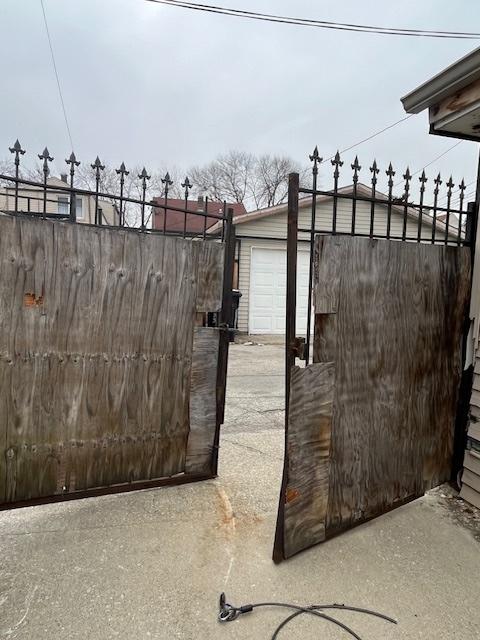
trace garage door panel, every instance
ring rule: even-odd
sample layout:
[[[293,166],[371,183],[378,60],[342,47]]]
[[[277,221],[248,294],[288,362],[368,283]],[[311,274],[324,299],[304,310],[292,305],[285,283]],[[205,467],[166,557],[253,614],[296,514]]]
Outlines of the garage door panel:
[[[286,250],[280,249],[252,248],[251,261],[249,327],[249,333],[285,334],[286,285]],[[297,289],[297,334],[302,335],[306,330],[306,313],[308,296],[309,256],[308,252],[299,252],[297,270],[298,274]]]

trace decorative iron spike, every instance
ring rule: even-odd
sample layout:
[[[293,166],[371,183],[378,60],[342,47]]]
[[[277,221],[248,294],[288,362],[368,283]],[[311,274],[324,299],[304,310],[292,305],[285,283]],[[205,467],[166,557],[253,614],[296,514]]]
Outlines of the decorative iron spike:
[[[427,178],[424,170],[423,170],[421,175],[419,178],[419,182],[421,183],[420,190],[422,192],[426,191],[425,190],[425,184],[428,180],[428,178]]]
[[[405,174],[403,174],[403,177],[405,181],[405,185],[404,194],[403,198],[404,198],[406,203],[408,201],[408,197],[410,186],[409,182],[410,183],[412,176],[410,172],[408,165]]]
[[[376,161],[376,159],[375,158],[371,167],[370,166],[370,171],[372,174],[372,185],[376,185],[377,181],[377,175],[380,171],[378,168]]]
[[[161,179],[162,184],[166,185],[165,186],[165,198],[169,197],[168,196],[169,188],[173,183],[168,172],[168,170],[165,176],[165,177]]]
[[[446,184],[447,187],[448,189],[450,195],[453,188],[455,185],[453,182],[452,176],[451,175],[447,183]]]
[[[141,173],[141,174],[138,175],[138,178],[147,181],[145,180],[149,180],[151,177],[147,172],[144,166]]]
[[[125,165],[124,162],[122,162],[118,170],[117,168],[116,171],[117,175],[121,175],[123,180],[123,176],[125,176],[129,175],[129,171],[127,170]]]
[[[318,146],[316,146],[314,150],[312,155],[309,156],[311,162],[320,162],[324,159],[319,156]]]
[[[461,211],[463,208],[463,204],[465,196],[465,192],[466,186],[464,182],[464,181],[463,177],[462,180],[459,186],[460,195],[459,196],[459,207]],[[459,226],[461,223],[461,214],[459,217]]]
[[[65,160],[66,164],[70,165],[70,175],[73,177],[75,171],[75,167],[77,167],[81,164],[80,161],[77,161],[74,152],[72,152],[69,158]]]
[[[19,162],[19,157],[20,155],[24,155],[26,151],[21,148],[21,145],[18,139],[14,143],[13,147],[9,147],[9,151],[13,154],[14,152],[15,156],[15,163],[16,163],[18,159]]]
[[[353,178],[353,183],[357,185],[358,179],[358,173],[361,169],[361,165],[359,165],[358,156],[355,156],[355,160],[354,161],[351,165],[352,170],[354,171]]]
[[[313,162],[313,175],[317,175],[318,173],[318,165],[322,163],[323,162],[323,158],[321,158],[319,153],[318,152],[318,147],[315,147],[311,156],[309,156],[311,162]]]
[[[48,163],[53,161],[55,159],[54,158],[50,156],[49,152],[47,147],[46,146],[42,154],[38,154],[38,158],[42,160],[43,160],[43,171],[45,178],[45,180],[49,173],[49,171]]]
[[[331,160],[331,164],[335,167],[334,173],[334,177],[336,180],[339,176],[339,168],[343,166],[344,162],[341,160],[339,151],[337,149],[334,159]]]
[[[98,156],[97,156],[94,162],[91,166],[92,169],[95,169],[98,174],[100,170],[104,170],[105,169],[105,165],[102,165],[102,164]]]
[[[69,158],[64,161],[68,164],[71,164],[77,166],[78,166],[81,164],[79,160],[78,162],[75,155],[74,152],[72,152],[69,157]]]
[[[396,173],[393,168],[391,163],[390,161],[389,166],[385,173],[389,178],[388,183],[388,185],[391,189],[393,186],[393,177],[394,177]]]
[[[440,185],[442,184],[441,175],[439,172],[437,176],[434,180],[434,184],[436,185],[434,191],[434,195],[438,195]]]
[[[186,175],[185,180],[181,185],[185,190],[185,200],[188,200],[189,192],[190,190],[193,186],[190,181],[188,175],[187,177]]]

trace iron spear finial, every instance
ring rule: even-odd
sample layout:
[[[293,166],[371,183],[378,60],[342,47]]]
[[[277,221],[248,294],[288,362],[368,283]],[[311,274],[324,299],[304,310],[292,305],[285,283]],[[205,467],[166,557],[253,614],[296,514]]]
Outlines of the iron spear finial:
[[[188,176],[186,176],[184,181],[181,185],[185,190],[185,200],[188,200],[189,192],[190,190],[193,186],[190,181]]]

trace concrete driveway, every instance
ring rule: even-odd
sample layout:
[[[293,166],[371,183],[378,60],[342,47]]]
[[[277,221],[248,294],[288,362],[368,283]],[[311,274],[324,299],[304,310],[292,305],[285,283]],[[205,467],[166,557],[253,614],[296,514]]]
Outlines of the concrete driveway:
[[[282,611],[262,609],[223,626],[216,622],[218,596],[223,589],[235,604],[269,600],[303,603],[340,602],[376,609],[399,619],[398,626],[344,612],[337,616],[352,626],[364,640],[412,639],[461,640],[479,638],[480,618],[479,595],[480,555],[478,514],[463,505],[448,490],[437,490],[426,497],[304,553],[277,567],[270,561],[283,454],[283,351],[281,345],[233,345],[231,350],[226,419],[222,440],[220,478],[204,483],[111,496],[0,513],[0,638],[35,640],[166,639],[199,640],[268,639],[284,615]],[[297,619],[279,637],[329,640],[348,636],[323,620]]]

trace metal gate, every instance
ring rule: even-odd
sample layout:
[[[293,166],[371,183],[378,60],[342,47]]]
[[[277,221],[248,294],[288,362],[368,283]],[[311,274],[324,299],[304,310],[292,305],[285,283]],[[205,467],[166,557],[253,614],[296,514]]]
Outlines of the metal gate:
[[[352,164],[352,185],[339,188],[341,161],[338,153],[330,160],[334,169],[332,190],[318,189],[318,174],[323,162],[315,148],[311,188],[300,188],[298,173],[289,178],[286,329],[286,419],[285,458],[273,558],[277,562],[422,495],[427,490],[450,478],[455,455],[454,442],[464,425],[456,412],[464,359],[471,264],[477,216],[473,203],[464,208],[465,181],[456,188],[451,177],[443,193],[441,175],[435,177],[432,199],[428,194],[424,170],[415,185],[407,167],[398,197],[391,163],[386,171],[386,190],[380,190],[378,163],[372,162],[370,185],[361,184],[358,158]],[[310,241],[310,280],[306,336],[295,335],[297,242],[299,238]],[[310,212],[310,228],[299,227],[299,212],[301,208]],[[298,358],[305,366],[295,366]]]
[[[190,181],[184,180],[185,200],[172,204],[168,197],[171,178],[165,175],[163,196],[154,200],[146,198],[148,175],[144,168],[138,176],[139,198],[126,195],[125,178],[129,174],[123,163],[116,173],[119,191],[101,189],[103,166],[98,158],[92,165],[96,188],[92,191],[75,185],[75,173],[79,163],[73,154],[69,157],[70,180],[49,178],[49,150],[43,152],[43,182],[22,176],[19,166],[23,151],[17,142],[11,150],[15,158],[15,175],[0,175],[0,410],[0,508],[200,480],[216,476],[220,426],[223,422],[235,239],[231,211],[208,208],[208,200],[202,212],[188,200]]]

